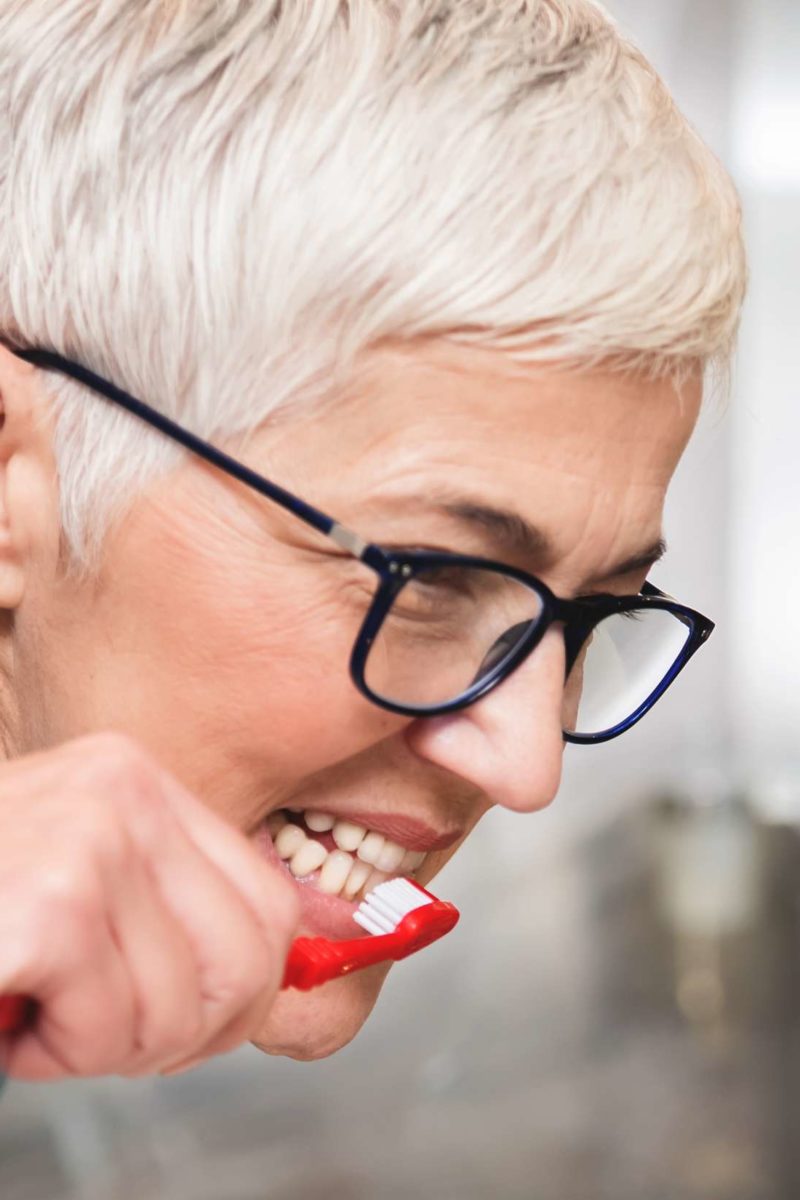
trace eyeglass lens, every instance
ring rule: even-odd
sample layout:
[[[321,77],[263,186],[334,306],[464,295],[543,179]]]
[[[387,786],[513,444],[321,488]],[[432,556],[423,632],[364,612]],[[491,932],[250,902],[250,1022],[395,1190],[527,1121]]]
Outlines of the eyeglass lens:
[[[608,732],[632,717],[659,687],[684,649],[691,633],[690,626],[669,611],[653,608],[644,608],[605,617],[594,629],[582,646],[567,676],[562,706],[562,727],[567,732],[588,735]]]
[[[365,683],[375,695],[399,705],[423,708],[442,705],[463,695],[469,688],[514,653],[532,623],[539,622],[543,602],[535,591],[514,579],[497,572],[448,564],[424,570],[402,587],[371,648],[364,671]]]
[[[393,704],[423,710],[455,701],[513,655],[541,618],[543,605],[538,592],[510,576],[480,568],[447,564],[424,569],[402,587],[376,636],[365,663],[364,679],[373,694]],[[629,718],[656,690],[684,648],[690,634],[689,626],[666,610],[644,609],[603,618],[580,648],[566,680],[562,715],[564,731],[582,734],[604,733]]]

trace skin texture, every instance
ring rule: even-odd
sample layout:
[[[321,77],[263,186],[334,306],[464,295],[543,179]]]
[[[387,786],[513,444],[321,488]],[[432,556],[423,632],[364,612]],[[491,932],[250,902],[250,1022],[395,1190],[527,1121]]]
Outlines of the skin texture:
[[[298,521],[206,465],[191,460],[146,492],[109,536],[99,577],[83,583],[58,577],[59,533],[47,402],[35,373],[0,350],[2,509],[0,513],[0,605],[6,614],[2,653],[8,757],[23,756],[99,730],[123,731],[224,821],[251,838],[266,812],[293,804],[337,812],[376,811],[407,814],[466,836],[495,803],[526,815],[550,803],[558,789],[563,749],[560,722],[564,661],[561,632],[555,627],[518,671],[478,705],[445,717],[414,721],[373,708],[352,686],[345,666],[374,577]],[[658,540],[666,488],[696,420],[701,390],[698,376],[677,392],[672,384],[596,369],[580,374],[511,364],[496,354],[435,342],[375,349],[344,391],[310,413],[284,417],[256,431],[244,446],[231,446],[245,461],[374,541],[481,553],[532,570],[559,595],[637,591],[647,572],[613,575],[613,565]],[[355,1036],[376,1000],[387,969],[376,968],[308,994],[281,993],[248,1035],[266,1050],[308,1059],[329,1054]],[[549,534],[554,553],[538,562],[511,559],[488,532],[477,532],[433,511],[426,497],[440,487],[515,510]],[[429,855],[420,880],[428,883],[458,846]]]

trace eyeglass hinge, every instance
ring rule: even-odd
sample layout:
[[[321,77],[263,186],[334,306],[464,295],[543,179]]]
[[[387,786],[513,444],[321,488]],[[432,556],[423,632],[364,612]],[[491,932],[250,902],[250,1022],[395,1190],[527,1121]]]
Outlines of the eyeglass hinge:
[[[357,534],[335,521],[328,535],[336,544],[356,557],[361,558],[369,544]]]

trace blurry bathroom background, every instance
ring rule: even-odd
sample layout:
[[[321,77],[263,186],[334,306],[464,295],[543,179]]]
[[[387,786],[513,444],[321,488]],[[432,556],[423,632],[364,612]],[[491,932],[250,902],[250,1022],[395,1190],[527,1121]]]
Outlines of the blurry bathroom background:
[[[332,1060],[313,1065],[266,1058],[248,1049],[174,1081],[92,1081],[46,1087],[11,1085],[0,1104],[0,1197],[12,1200],[465,1200],[798,1200],[800,1185],[800,637],[798,630],[800,490],[800,3],[796,0],[615,0],[608,6],[664,74],[685,111],[735,174],[745,205],[752,278],[731,409],[710,404],[673,491],[666,524],[671,553],[653,578],[669,591],[718,618],[718,631],[681,686],[633,734],[604,748],[569,748],[563,791],[553,809],[527,821],[496,811],[441,877],[436,888],[460,905],[463,923],[438,948],[396,969],[371,1022],[354,1044]]]

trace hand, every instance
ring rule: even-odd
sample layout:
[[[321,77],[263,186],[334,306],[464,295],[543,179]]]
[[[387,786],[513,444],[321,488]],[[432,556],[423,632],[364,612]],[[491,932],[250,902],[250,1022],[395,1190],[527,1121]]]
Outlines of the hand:
[[[298,920],[298,902],[292,883],[269,865],[243,836],[208,809],[132,740],[112,732],[75,739],[54,749],[10,761],[0,766],[0,994],[22,993],[38,1003],[34,1023],[16,1034],[0,1037],[0,1067],[13,1078],[35,1081],[115,1073],[130,1076],[173,1070],[233,1048],[252,1036],[265,1019],[280,987],[286,957]]]

